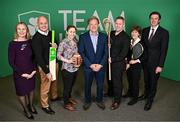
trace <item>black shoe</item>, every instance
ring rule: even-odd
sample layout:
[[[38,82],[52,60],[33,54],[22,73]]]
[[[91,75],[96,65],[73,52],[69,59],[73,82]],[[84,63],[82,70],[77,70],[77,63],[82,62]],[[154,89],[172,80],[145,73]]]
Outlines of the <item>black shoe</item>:
[[[83,106],[83,107],[84,110],[88,110],[90,108],[91,104],[92,103],[85,103]]]
[[[138,101],[141,101],[147,99],[147,96],[146,95],[142,95],[138,97]]]
[[[152,102],[147,101],[147,102],[144,107],[145,112],[146,111],[149,111],[150,110],[152,106]]]
[[[58,97],[54,99],[51,99],[52,102],[59,101],[63,98],[60,97]]]
[[[28,104],[28,109],[31,113],[33,113],[33,114],[38,114],[37,110],[35,108],[33,105],[31,109],[30,105]],[[33,108],[33,109],[32,108]]]
[[[55,114],[55,112],[49,107],[45,107],[47,108],[42,108],[42,110],[48,114]]]
[[[138,99],[136,98],[131,99],[128,103],[128,105],[133,105],[137,103]]]
[[[101,109],[104,110],[105,108],[105,106],[104,102],[96,102],[97,106]]]
[[[33,120],[34,120],[34,116],[30,113],[24,110],[24,114],[28,119]]]

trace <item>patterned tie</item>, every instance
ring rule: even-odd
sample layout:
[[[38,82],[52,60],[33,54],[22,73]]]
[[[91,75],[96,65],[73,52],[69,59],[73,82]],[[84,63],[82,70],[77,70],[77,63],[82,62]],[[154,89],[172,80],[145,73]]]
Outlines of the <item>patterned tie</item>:
[[[149,41],[151,41],[154,35],[154,29],[152,29],[149,39]]]

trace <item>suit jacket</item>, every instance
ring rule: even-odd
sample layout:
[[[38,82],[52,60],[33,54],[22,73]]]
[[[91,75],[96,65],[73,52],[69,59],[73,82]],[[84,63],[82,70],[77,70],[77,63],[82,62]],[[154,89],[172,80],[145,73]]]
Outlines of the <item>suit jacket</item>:
[[[150,42],[148,39],[150,28],[151,27],[144,28],[142,32],[142,41],[144,41],[146,54],[147,54],[147,59],[145,63],[147,63],[149,65],[156,67],[158,66],[163,67],[164,65],[165,59],[167,54],[169,38],[169,32],[160,26],[159,26],[156,31]]]
[[[99,32],[98,38],[97,47],[96,53],[95,53],[91,39],[89,31],[87,32],[83,33],[85,34],[80,35],[79,40],[78,46],[80,55],[82,56],[83,62],[85,66],[86,69],[90,69],[90,65],[93,64],[100,64],[104,67],[105,64],[107,60],[107,36],[103,33]]]

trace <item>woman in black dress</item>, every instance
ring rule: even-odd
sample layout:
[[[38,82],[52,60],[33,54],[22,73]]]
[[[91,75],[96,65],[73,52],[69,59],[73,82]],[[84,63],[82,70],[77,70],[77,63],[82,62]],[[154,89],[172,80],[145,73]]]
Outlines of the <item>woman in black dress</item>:
[[[21,105],[23,106],[25,116],[29,119],[34,119],[32,113],[37,114],[37,112],[34,106],[33,105],[33,100],[35,85],[35,72],[36,74],[35,68],[35,64],[33,63],[33,59],[32,52],[30,36],[29,31],[25,23],[21,22],[17,24],[16,29],[14,40],[9,43],[8,51],[8,55],[9,63],[13,70],[13,75],[15,86],[16,91],[16,95],[17,95]]]

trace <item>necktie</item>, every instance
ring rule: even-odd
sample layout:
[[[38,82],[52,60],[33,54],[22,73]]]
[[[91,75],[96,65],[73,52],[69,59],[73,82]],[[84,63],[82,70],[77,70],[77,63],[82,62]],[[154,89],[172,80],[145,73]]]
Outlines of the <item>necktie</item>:
[[[149,41],[151,41],[154,35],[154,29],[152,29],[149,39]]]

